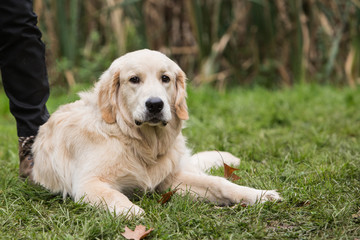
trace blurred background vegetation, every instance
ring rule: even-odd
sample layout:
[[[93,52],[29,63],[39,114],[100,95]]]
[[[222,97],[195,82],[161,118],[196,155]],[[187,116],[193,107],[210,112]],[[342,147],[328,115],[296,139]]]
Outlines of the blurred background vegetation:
[[[127,52],[143,48],[155,49],[165,53],[177,61],[187,74],[191,82],[196,85],[209,83],[221,89],[227,86],[240,85],[252,86],[257,85],[273,88],[306,82],[327,83],[355,87],[360,84],[360,0],[178,0],[34,0],[34,10],[39,17],[39,26],[43,33],[43,39],[47,46],[47,59],[51,85],[72,86],[78,82],[94,82],[114,59]]]

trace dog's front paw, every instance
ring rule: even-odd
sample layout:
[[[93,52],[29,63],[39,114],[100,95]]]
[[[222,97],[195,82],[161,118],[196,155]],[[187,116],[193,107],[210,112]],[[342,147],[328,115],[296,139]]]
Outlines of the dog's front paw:
[[[253,189],[253,191],[247,195],[247,197],[242,199],[241,204],[248,205],[253,205],[257,203],[263,203],[269,201],[281,201],[282,199],[278,192],[275,190],[259,190]]]
[[[260,190],[260,193],[257,200],[261,203],[268,201],[272,201],[276,202],[277,201],[281,201],[282,199],[279,193],[275,190]]]
[[[145,216],[145,211],[141,208],[135,204],[129,207],[119,207],[114,209],[116,214],[117,215],[124,216],[129,219],[136,217],[139,218],[139,217],[141,218],[144,214]]]

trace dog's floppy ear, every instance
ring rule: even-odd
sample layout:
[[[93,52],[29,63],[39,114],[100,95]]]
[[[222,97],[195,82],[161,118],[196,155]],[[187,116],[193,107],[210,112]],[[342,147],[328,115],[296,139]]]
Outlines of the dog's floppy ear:
[[[189,118],[188,113],[188,108],[186,102],[186,96],[187,98],[186,89],[186,78],[185,73],[181,70],[177,73],[176,80],[176,94],[175,107],[176,115],[182,120],[186,120]]]
[[[116,122],[116,93],[118,88],[120,72],[119,71],[117,72],[111,76],[109,72],[104,73],[101,77],[102,78],[106,78],[100,80],[101,84],[99,91],[98,98],[98,104],[100,108],[101,114],[104,121],[109,124],[112,124]]]

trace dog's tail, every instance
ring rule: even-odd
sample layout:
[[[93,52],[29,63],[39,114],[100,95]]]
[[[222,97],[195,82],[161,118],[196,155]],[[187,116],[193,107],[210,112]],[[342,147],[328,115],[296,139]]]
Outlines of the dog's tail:
[[[191,162],[198,167],[199,170],[204,171],[210,170],[213,167],[219,167],[223,166],[224,163],[228,165],[239,166],[240,164],[240,159],[228,152],[212,151],[204,151],[206,152],[202,152],[194,154],[191,158]]]

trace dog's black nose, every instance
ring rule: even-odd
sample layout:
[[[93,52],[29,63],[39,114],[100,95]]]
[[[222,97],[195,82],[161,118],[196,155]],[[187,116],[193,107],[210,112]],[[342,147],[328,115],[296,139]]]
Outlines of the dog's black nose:
[[[147,100],[145,104],[146,106],[146,107],[150,113],[155,114],[159,113],[163,108],[164,104],[162,100],[160,98],[156,97],[152,97]]]

